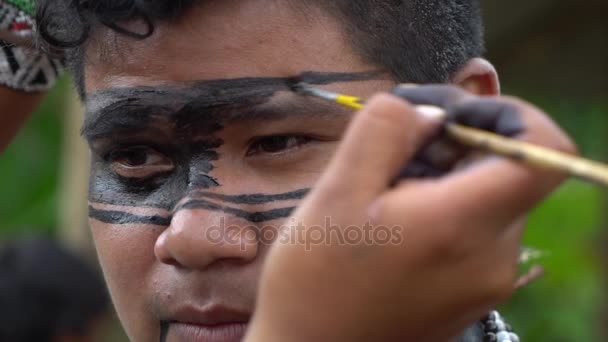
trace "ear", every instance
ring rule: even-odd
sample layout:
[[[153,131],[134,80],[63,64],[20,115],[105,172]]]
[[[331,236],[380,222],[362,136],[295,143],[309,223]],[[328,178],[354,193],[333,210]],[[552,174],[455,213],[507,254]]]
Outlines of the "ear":
[[[451,83],[455,84],[472,93],[483,96],[495,96],[500,94],[500,85],[497,72],[493,65],[485,59],[481,58],[473,58],[467,62],[464,66],[457,71],[452,78]]]

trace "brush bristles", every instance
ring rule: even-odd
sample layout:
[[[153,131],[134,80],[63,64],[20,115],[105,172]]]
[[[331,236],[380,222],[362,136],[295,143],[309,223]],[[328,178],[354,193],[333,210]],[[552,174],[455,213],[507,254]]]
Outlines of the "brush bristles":
[[[308,95],[311,93],[310,90],[310,85],[307,84],[302,82],[297,82],[299,83],[294,83],[290,85],[291,90],[296,93],[299,94],[304,95]]]

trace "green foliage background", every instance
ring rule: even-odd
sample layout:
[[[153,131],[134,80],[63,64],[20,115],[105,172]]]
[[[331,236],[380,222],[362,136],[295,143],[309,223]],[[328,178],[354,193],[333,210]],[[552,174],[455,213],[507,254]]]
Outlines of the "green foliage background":
[[[26,231],[38,231],[49,234],[53,234],[57,220],[58,208],[58,182],[61,157],[61,148],[63,132],[62,118],[65,107],[65,93],[69,85],[66,79],[61,84],[53,90],[20,133],[17,138],[0,157],[0,185],[3,195],[0,199],[0,235],[12,235]]]
[[[546,275],[530,286],[519,291],[503,309],[512,324],[519,332],[523,341],[550,341],[554,342],[569,341],[606,341],[602,312],[606,304],[604,293],[602,253],[604,253],[606,241],[605,192],[599,188],[573,180],[567,183],[531,214],[524,243],[543,252],[545,256],[537,262],[546,269]],[[606,155],[606,145],[601,143],[608,128],[608,107],[600,104],[587,105],[545,106],[554,116],[575,138],[583,154],[599,158]],[[573,112],[583,117],[572,121]]]

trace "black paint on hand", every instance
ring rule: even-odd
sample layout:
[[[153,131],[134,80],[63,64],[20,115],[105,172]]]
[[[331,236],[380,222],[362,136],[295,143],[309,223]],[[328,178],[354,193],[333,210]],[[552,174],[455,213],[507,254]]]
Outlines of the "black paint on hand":
[[[455,86],[445,85],[411,86],[398,86],[393,90],[393,94],[406,100],[415,105],[434,105],[445,109],[447,113],[446,122],[451,122],[491,132],[508,137],[513,137],[523,133],[525,129],[518,110],[514,105],[503,101],[496,97],[481,97],[473,95]],[[419,178],[438,177],[449,173],[467,153],[469,149],[455,143],[450,143],[445,136],[440,135],[431,140],[402,171],[397,179],[404,178]]]

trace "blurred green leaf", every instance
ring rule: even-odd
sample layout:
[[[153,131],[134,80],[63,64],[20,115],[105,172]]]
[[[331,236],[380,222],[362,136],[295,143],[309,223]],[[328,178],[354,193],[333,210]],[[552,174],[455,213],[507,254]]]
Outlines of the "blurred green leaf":
[[[519,291],[505,307],[505,313],[524,341],[598,341],[599,324],[598,315],[603,298],[602,293],[597,239],[601,231],[602,223],[602,190],[576,181],[571,181],[561,188],[531,215],[524,244],[545,251],[548,255],[539,261],[546,270],[546,275],[534,284]]]
[[[0,185],[3,190],[3,195],[0,199],[0,233],[7,234],[14,234],[26,229],[33,230],[51,231],[56,224],[57,218],[57,198],[58,174],[60,166],[61,141],[63,133],[63,126],[61,122],[64,108],[64,96],[67,82],[63,81],[45,100],[13,142],[0,158]]]

